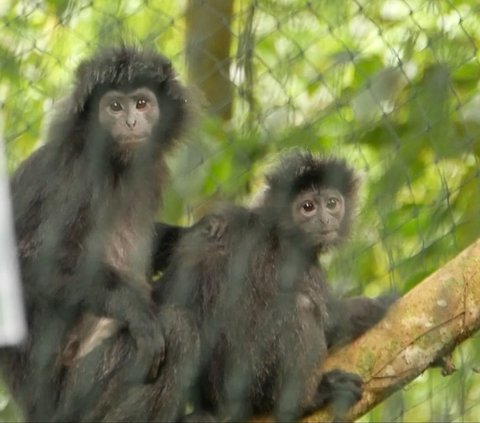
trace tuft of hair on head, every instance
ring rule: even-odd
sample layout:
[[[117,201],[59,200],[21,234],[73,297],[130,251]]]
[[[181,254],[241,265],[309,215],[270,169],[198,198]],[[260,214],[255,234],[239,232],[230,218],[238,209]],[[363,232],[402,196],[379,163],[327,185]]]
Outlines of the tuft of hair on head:
[[[276,197],[280,195],[284,196],[286,201],[290,200],[294,196],[303,191],[315,187],[326,187],[338,189],[344,197],[350,200],[355,200],[356,194],[358,190],[359,178],[353,168],[349,167],[344,159],[314,155],[311,152],[303,150],[296,150],[283,154],[280,158],[279,163],[275,166],[273,170],[266,175],[267,193]]]
[[[169,82],[167,95],[174,100],[188,102],[188,97],[186,91],[177,81],[177,76],[169,59],[151,48],[146,48],[122,42],[115,46],[105,47],[98,50],[92,57],[81,62],[77,69],[75,86],[73,94],[75,111],[80,112],[84,110],[92,96],[96,91],[114,88],[129,88],[143,85],[147,85],[157,92],[165,82]]]

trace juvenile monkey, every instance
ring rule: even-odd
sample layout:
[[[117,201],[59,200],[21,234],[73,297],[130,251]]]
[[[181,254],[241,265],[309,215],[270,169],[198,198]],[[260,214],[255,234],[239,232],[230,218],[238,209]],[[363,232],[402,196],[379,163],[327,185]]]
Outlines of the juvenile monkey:
[[[204,219],[182,234],[155,293],[157,301],[180,304],[191,310],[200,327],[202,356],[197,384],[197,408],[236,421],[248,418],[251,413],[274,412],[279,421],[294,420],[330,402],[339,417],[361,397],[363,381],[356,375],[339,370],[321,374],[319,369],[326,356],[328,345],[337,343],[335,330],[348,331],[339,339],[352,338],[366,329],[332,320],[331,308],[346,306],[352,301],[333,300],[324,273],[317,256],[338,245],[348,234],[357,193],[357,177],[343,160],[321,158],[305,152],[286,155],[277,168],[266,177],[268,187],[260,204],[252,208],[228,206]],[[371,326],[382,317],[388,305],[376,300],[369,300],[379,305],[372,312],[367,326]]]

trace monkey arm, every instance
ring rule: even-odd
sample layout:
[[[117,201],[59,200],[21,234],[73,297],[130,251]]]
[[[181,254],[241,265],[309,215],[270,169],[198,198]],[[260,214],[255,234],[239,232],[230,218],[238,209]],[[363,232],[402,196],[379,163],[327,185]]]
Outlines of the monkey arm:
[[[205,243],[212,245],[218,245],[223,239],[228,226],[227,218],[218,214],[211,214],[204,217],[197,223],[189,227],[184,227],[172,225],[156,221],[154,231],[152,262],[152,269],[153,273],[162,272],[166,269],[171,262],[173,254],[181,238],[188,232],[192,232],[193,229],[200,233],[201,241],[198,248],[203,248]]]
[[[328,311],[328,318],[326,328],[326,333],[328,348],[333,348],[347,343],[358,337],[369,329],[382,319],[390,307],[398,298],[396,294],[387,294],[372,298],[357,296],[343,299],[329,298],[327,305]]]
[[[111,318],[123,323],[128,329],[136,344],[137,350],[136,359],[127,376],[133,380],[142,382],[146,379],[154,378],[164,357],[164,334],[163,327],[157,315],[156,309],[151,297],[151,288],[145,278],[139,279],[133,275],[122,272],[107,263],[98,266],[98,270],[91,280],[95,282],[91,284],[76,284],[76,286],[82,286],[82,290],[89,291],[83,293],[76,291],[77,299],[79,294],[85,302],[84,307],[98,316]]]

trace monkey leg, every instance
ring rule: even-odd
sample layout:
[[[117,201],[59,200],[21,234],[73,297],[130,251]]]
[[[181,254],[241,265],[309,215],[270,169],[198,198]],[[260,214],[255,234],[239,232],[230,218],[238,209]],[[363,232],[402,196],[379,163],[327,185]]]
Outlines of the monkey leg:
[[[319,380],[318,369],[326,357],[327,348],[322,323],[317,316],[312,301],[305,295],[297,293],[295,304],[289,313],[285,313],[286,308],[283,306],[284,320],[279,336],[279,367],[277,377],[277,387],[274,400],[275,408],[275,416],[278,421],[295,421],[316,406],[316,397]]]
[[[195,324],[188,317],[186,313],[172,306],[160,307],[158,316],[163,328],[168,350],[156,380],[152,383],[132,383],[129,373],[137,353],[135,342],[127,330],[123,330],[106,340],[66,370],[60,390],[59,406],[54,421],[145,421],[152,420],[168,421],[175,420],[182,412],[182,406],[195,370],[194,364],[198,362],[199,348],[199,340]]]
[[[51,311],[48,306],[38,304],[36,312],[37,320],[30,326],[31,334],[25,349],[10,348],[12,360],[9,364],[6,374],[13,372],[14,376],[12,388],[14,394],[22,408],[27,421],[43,421],[50,420],[55,410],[60,372],[56,362],[58,351],[58,343],[59,335],[65,331],[65,322]],[[47,321],[49,326],[44,326]]]
[[[99,412],[101,401],[98,399],[104,397],[105,392],[113,381],[117,381],[122,378],[120,371],[133,362],[135,351],[134,343],[127,330],[123,329],[109,339],[105,340],[86,355],[76,360],[64,369],[62,381],[58,388],[59,398],[56,414],[52,420],[59,422],[84,420],[85,416],[94,414]],[[125,387],[128,382],[124,382]]]
[[[275,414],[278,421],[294,421],[301,417],[327,405],[332,407],[335,418],[341,421],[350,407],[360,399],[363,391],[362,380],[358,375],[339,370],[334,370],[321,375],[318,370],[326,357],[327,349],[327,340],[325,335],[324,322],[315,314],[313,305],[309,298],[302,294],[297,294],[296,309],[289,319],[286,319],[279,343],[283,359],[280,365],[279,382],[279,392],[276,400]]]
[[[159,317],[164,329],[166,344],[166,355],[158,377],[153,383],[136,385],[125,390],[125,387],[113,380],[103,402],[111,402],[102,418],[103,421],[151,421],[168,422],[177,421],[184,413],[184,408],[196,376],[200,349],[200,343],[196,325],[186,312],[175,306],[162,306],[159,311]]]

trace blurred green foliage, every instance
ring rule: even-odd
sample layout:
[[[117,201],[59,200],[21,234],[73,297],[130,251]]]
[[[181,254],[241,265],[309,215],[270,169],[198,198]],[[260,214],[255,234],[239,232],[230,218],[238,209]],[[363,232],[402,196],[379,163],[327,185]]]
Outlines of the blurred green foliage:
[[[160,217],[169,222],[190,223],[204,212],[214,198],[244,201],[261,187],[261,174],[276,152],[299,146],[318,152],[344,156],[359,170],[363,183],[355,233],[345,247],[325,259],[333,283],[338,292],[376,294],[391,288],[404,293],[472,242],[480,233],[480,142],[480,66],[477,46],[480,40],[480,5],[477,0],[318,0],[236,0],[233,34],[231,79],[235,85],[234,115],[230,123],[203,115],[188,141],[171,159],[172,178]],[[153,44],[172,59],[180,74],[184,76],[185,0],[129,1],[88,0],[3,0],[0,6],[0,115],[10,171],[39,144],[54,102],[67,92],[74,67],[98,46],[125,39],[142,44]],[[480,413],[480,377],[472,370],[480,368],[479,343],[473,338],[455,354],[460,371],[446,380],[436,370],[429,371],[364,417],[361,421],[475,421]],[[7,400],[0,396],[0,421],[14,416]]]

